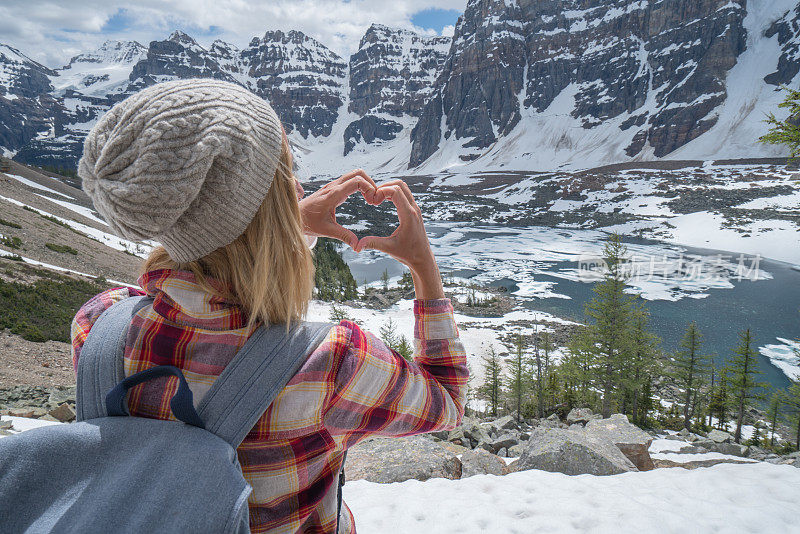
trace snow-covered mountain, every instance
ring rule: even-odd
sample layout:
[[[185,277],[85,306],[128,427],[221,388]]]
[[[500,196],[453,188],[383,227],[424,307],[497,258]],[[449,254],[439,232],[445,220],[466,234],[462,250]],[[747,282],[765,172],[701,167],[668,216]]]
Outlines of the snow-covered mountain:
[[[349,60],[299,31],[268,31],[241,49],[219,40],[206,49],[182,31],[144,46],[134,42],[106,42],[100,49],[77,56],[55,72],[34,62],[10,47],[0,47],[0,148],[24,162],[75,167],[85,135],[103,112],[120,99],[153,83],[176,78],[211,77],[239,83],[271,102],[285,124],[302,174],[329,175],[361,165],[377,172],[416,171],[551,170],[562,166],[584,168],[608,163],[660,159],[709,159],[781,156],[781,150],[754,142],[765,130],[764,113],[777,110],[781,84],[797,85],[800,68],[800,0],[470,0],[456,26],[454,38],[426,37],[376,24],[369,28]]]

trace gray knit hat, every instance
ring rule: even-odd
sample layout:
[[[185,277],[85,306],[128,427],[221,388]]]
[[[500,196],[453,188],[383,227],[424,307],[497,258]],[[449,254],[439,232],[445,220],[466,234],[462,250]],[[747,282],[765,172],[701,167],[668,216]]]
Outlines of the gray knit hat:
[[[86,139],[78,173],[95,207],[118,236],[135,241],[155,239],[163,245],[173,260],[180,262],[193,261],[233,241],[244,232],[267,194],[277,169],[282,148],[282,128],[276,113],[267,102],[240,86],[218,80],[188,79],[157,84],[131,96],[116,105],[99,120]]]

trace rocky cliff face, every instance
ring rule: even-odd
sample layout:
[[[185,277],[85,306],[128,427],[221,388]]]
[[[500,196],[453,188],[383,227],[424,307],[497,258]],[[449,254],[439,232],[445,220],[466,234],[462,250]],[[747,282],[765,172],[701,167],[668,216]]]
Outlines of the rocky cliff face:
[[[662,157],[707,131],[715,121],[710,112],[726,99],[725,77],[744,49],[744,0],[666,0],[662,1],[598,0],[471,0],[455,34],[453,49],[439,81],[439,97],[431,100],[414,132],[411,166],[419,165],[439,148],[440,139],[458,139],[464,148],[473,150],[462,155],[465,160],[479,155],[500,137],[509,134],[525,114],[545,112],[560,95],[569,94],[569,114],[588,129],[622,116],[621,131],[634,129],[633,139],[624,150],[632,158],[651,145],[654,157]]]
[[[342,58],[320,43],[299,31],[268,31],[261,39],[255,38],[241,54],[252,90],[271,103],[282,120],[288,132],[296,131],[304,138],[309,136],[324,137],[329,135],[345,101],[347,64]]]
[[[404,128],[404,117],[418,118],[434,90],[434,83],[447,57],[451,42],[449,37],[423,37],[410,31],[394,29],[381,25],[373,24],[360,41],[359,50],[350,57],[349,111],[362,117],[349,124],[345,132],[345,156],[349,153],[357,143],[371,144],[377,141],[392,141]]]
[[[49,135],[53,127],[53,115],[56,104],[50,93],[53,89],[49,77],[55,73],[51,70],[32,60],[12,47],[0,45],[0,148],[4,154],[10,155],[15,154],[29,142],[37,137]]]
[[[241,84],[271,102],[283,121],[301,163],[311,175],[366,165],[386,172],[416,167],[421,172],[436,172],[444,168],[545,170],[563,166],[584,167],[622,161],[664,158],[700,159],[779,156],[779,150],[754,143],[764,133],[763,114],[776,110],[780,97],[776,86],[800,82],[800,0],[469,0],[452,38],[426,37],[380,25],[370,26],[352,57],[345,59],[299,31],[270,31],[241,49],[219,40],[206,49],[182,31],[146,47],[132,42],[108,42],[98,50],[75,57],[68,65],[53,72],[5,46],[0,49],[0,147],[21,161],[75,166],[87,131],[110,106],[131,93],[156,82],[185,77],[211,77]]]

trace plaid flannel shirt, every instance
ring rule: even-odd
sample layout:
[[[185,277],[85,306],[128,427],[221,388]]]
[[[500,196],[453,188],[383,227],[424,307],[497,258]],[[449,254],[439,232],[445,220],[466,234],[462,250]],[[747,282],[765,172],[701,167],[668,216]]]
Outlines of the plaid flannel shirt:
[[[407,362],[375,336],[347,320],[334,327],[260,419],[237,450],[244,477],[254,488],[249,500],[250,524],[253,533],[331,533],[336,531],[338,476],[345,451],[367,436],[403,436],[456,427],[463,414],[467,378],[466,355],[459,339],[450,300],[414,301],[414,363]],[[125,376],[159,365],[172,365],[182,369],[196,399],[200,399],[252,333],[240,308],[204,291],[189,271],[159,270],[143,274],[138,283],[155,300],[136,314],[129,329],[124,356]],[[168,404],[178,382],[170,376],[136,386],[129,392],[128,403],[131,415],[161,419],[174,419]],[[101,313],[117,301],[144,293],[128,287],[107,290],[88,301],[78,312],[72,324],[73,365],[77,366],[80,350],[92,326]],[[355,533],[352,514],[343,503],[339,533]]]

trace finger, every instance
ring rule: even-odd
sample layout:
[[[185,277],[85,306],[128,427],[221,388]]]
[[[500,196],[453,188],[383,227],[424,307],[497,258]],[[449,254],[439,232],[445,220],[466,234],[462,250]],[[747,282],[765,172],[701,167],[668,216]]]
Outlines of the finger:
[[[373,179],[362,169],[357,169],[352,171],[341,176],[337,181],[341,183],[345,182],[355,177],[361,177],[368,181],[373,187],[373,188],[377,189],[377,186]]]
[[[358,244],[359,240],[355,233],[335,222],[327,224],[322,229],[325,236],[333,238],[343,242],[348,245],[354,250],[355,250]]]
[[[387,253],[389,253],[391,249],[391,238],[374,236],[366,236],[359,240],[354,250],[359,253],[366,249],[378,250]]]
[[[405,221],[413,219],[413,217],[417,215],[417,211],[409,201],[406,195],[400,186],[394,185],[383,187],[382,188],[385,192],[386,198],[388,199],[396,206],[399,220],[401,224]]]
[[[409,201],[412,205],[416,205],[416,203],[412,193],[408,185],[404,181],[399,179],[395,179],[384,183],[378,187],[391,186],[399,186]]]
[[[359,176],[344,182],[336,187],[335,197],[338,204],[343,203],[345,199],[357,191],[359,191],[369,204],[375,201],[375,194],[376,190],[372,183],[364,178]]]

